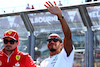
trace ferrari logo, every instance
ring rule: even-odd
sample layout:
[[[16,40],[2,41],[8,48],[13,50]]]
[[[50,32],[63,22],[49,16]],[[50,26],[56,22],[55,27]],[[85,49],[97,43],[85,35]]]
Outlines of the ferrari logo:
[[[16,59],[17,61],[20,60],[21,55],[20,57],[20,55],[16,55]]]
[[[13,31],[9,31],[8,34],[10,35],[12,32]]]

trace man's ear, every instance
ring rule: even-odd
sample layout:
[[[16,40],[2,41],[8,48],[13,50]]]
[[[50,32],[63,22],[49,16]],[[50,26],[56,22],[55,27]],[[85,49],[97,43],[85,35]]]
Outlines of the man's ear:
[[[3,41],[2,41],[3,43],[5,42]]]
[[[61,43],[61,48],[63,45],[63,43]]]
[[[17,44],[18,43],[17,45],[19,45],[20,42],[18,40]]]

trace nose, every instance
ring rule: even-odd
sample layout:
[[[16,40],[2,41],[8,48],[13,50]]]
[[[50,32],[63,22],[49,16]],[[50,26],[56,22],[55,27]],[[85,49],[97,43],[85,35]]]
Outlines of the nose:
[[[54,43],[54,41],[52,39],[50,43]]]
[[[11,44],[9,41],[8,44]]]
[[[10,45],[10,42],[6,43],[9,45]]]

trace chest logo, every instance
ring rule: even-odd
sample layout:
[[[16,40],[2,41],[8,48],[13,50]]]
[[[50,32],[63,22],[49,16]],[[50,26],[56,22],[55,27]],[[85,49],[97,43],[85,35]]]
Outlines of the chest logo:
[[[1,67],[2,63],[0,60],[0,65]]]
[[[20,60],[21,55],[20,57],[20,55],[16,55],[16,59],[17,61]]]
[[[15,66],[12,67],[20,67],[20,65],[18,61],[15,65]]]

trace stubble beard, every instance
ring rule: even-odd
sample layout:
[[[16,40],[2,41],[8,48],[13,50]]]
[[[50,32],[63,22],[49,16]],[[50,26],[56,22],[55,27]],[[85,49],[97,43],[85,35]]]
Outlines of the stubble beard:
[[[50,51],[52,52],[54,52],[58,49],[55,49],[51,48]]]
[[[11,52],[9,51],[13,51],[17,48],[11,50],[11,49],[10,50],[9,48],[5,50],[7,51]]]
[[[55,52],[58,48],[59,50],[60,43],[56,49],[53,48],[49,49],[51,52]]]
[[[8,51],[13,51],[17,48],[13,49],[9,49],[11,48],[11,46],[7,47],[6,45],[5,50]]]

